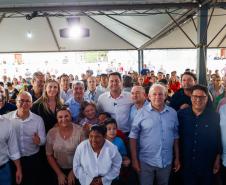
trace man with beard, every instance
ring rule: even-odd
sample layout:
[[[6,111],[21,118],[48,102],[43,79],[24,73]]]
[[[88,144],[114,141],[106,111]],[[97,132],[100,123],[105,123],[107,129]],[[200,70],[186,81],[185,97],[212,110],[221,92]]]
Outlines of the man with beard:
[[[190,107],[192,103],[191,102],[191,91],[192,87],[196,84],[196,80],[197,80],[196,76],[192,73],[188,71],[187,71],[183,73],[181,77],[181,84],[182,88],[180,88],[172,97],[169,106],[173,108],[177,111],[181,109],[184,109]],[[181,182],[180,172],[176,172],[178,173],[171,173],[170,179],[169,181],[169,185],[179,185],[181,184],[180,180]]]
[[[188,107],[191,106],[191,98],[190,100],[191,94],[191,89],[196,83],[197,78],[196,77],[193,73],[189,72],[184,72],[182,75],[181,80],[182,78],[181,82],[182,88],[177,91],[172,97],[170,104],[170,106],[176,110],[177,112],[179,109],[183,109]]]

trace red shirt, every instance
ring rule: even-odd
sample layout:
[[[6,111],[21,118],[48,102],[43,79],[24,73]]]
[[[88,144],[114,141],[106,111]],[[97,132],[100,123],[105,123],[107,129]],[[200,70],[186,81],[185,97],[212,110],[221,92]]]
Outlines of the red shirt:
[[[171,83],[173,82],[169,83],[169,89],[173,91],[174,93],[179,90],[181,85],[180,86],[180,82],[176,81],[176,82]]]

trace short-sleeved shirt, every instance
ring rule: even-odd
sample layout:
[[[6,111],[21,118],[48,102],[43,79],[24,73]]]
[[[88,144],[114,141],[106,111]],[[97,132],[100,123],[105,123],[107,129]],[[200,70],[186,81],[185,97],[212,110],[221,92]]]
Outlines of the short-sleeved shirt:
[[[130,96],[130,93],[122,91],[122,92],[119,97],[115,99],[111,96],[110,92],[106,92],[100,95],[98,100],[97,107],[99,112],[106,112],[110,113],[113,118],[116,119],[118,126],[118,127],[122,132],[126,133],[130,131],[129,117],[130,109],[133,103]]]
[[[179,125],[180,143],[180,149],[181,153],[182,165],[184,170],[192,170],[196,172],[202,172],[204,173],[212,171],[214,162],[216,158],[217,154],[220,154],[222,150],[221,146],[220,120],[219,114],[210,109],[205,109],[201,115],[197,116],[194,114],[191,107],[183,109],[178,112]]]
[[[173,108],[177,111],[179,110],[181,105],[186,104],[191,105],[191,98],[185,94],[183,88],[182,88],[178,90],[172,97],[170,101],[170,105],[169,106]]]
[[[84,135],[81,127],[75,124],[73,124],[73,131],[71,135],[68,139],[63,139],[60,134],[59,131],[59,127],[55,127],[50,130],[47,135],[46,148],[46,154],[49,155],[53,155],[60,167],[64,169],[72,169],[73,163],[73,159],[75,151],[77,147],[84,138]]]
[[[127,153],[125,145],[122,139],[118,137],[115,137],[113,141],[112,142],[113,144],[117,146],[118,150],[122,157],[127,156]]]
[[[170,107],[166,105],[163,111],[159,112],[154,109],[149,102],[149,105],[144,106],[140,112],[136,116],[132,124],[132,128],[129,137],[138,140],[139,146],[138,150],[139,156],[139,160],[148,164],[156,167],[163,168],[171,164],[173,156],[173,150],[174,140],[179,138],[178,133],[178,120],[176,111]]]

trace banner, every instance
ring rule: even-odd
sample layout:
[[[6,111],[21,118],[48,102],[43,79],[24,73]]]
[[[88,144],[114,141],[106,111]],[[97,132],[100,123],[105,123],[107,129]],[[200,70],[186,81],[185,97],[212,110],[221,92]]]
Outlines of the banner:
[[[15,64],[20,65],[23,63],[22,58],[22,54],[17,54],[19,53],[15,54],[14,53]]]

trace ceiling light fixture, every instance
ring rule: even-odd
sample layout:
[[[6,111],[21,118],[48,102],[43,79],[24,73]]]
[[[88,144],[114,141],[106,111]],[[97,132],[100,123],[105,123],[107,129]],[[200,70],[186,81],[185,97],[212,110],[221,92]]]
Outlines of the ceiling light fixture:
[[[60,34],[60,37],[65,38],[77,39],[87,37],[91,36],[90,35],[90,30],[88,28],[84,28],[80,23],[80,17],[69,17],[65,19],[67,20],[65,21],[67,21],[69,26],[67,27],[69,28],[64,28],[59,30]]]
[[[32,32],[28,31],[27,34],[27,38],[31,39],[33,35],[32,36]]]
[[[74,39],[81,38],[83,34],[82,35],[82,30],[80,26],[74,26],[70,28],[69,29],[69,37]]]

